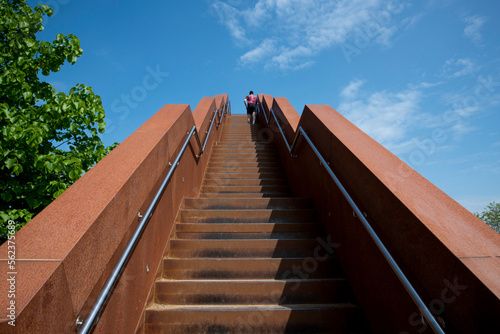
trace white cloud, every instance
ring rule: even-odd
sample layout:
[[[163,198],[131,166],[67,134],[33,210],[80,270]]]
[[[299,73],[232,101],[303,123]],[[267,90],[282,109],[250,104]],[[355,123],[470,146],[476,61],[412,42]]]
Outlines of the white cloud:
[[[466,37],[470,38],[473,42],[478,43],[482,41],[482,36],[480,32],[481,29],[487,19],[486,17],[481,17],[477,15],[472,16],[464,18],[465,23],[467,24],[465,30],[464,28],[464,33]]]
[[[272,53],[275,48],[275,41],[269,39],[265,39],[258,47],[246,53],[240,57],[240,62],[242,65],[246,65],[258,62]]]
[[[423,89],[436,87],[441,85],[444,83],[441,81],[439,82],[433,82],[435,83],[427,82],[420,82],[416,84],[409,84],[409,87],[413,89]]]
[[[485,79],[480,76],[474,84],[454,90],[448,88],[436,89],[446,83],[442,81],[434,82],[420,82],[408,84],[406,89],[395,91],[384,90],[376,91],[371,91],[366,88],[366,81],[358,78],[351,81],[338,92],[341,101],[337,109],[358,127],[397,155],[409,153],[416,147],[416,143],[433,136],[434,131],[438,131],[450,141],[446,144],[440,142],[439,149],[445,150],[479,130],[471,121],[472,117],[485,110],[497,109],[497,94],[486,95],[487,90],[483,87]]]
[[[312,63],[309,61],[303,61],[314,54],[309,48],[308,48],[301,45],[293,49],[282,48],[280,54],[273,56],[271,60],[273,64],[283,70],[303,68],[307,66]]]
[[[371,44],[391,45],[391,41],[398,28],[398,23],[396,19],[405,6],[401,4],[397,6],[392,2],[380,0],[258,0],[251,8],[245,3],[213,0],[212,6],[219,17],[221,23],[225,25],[235,40],[240,45],[254,44],[253,48],[240,57],[240,65],[248,65],[257,62],[265,63],[267,67],[279,68],[284,70],[302,68],[312,63],[312,58],[322,51],[336,45],[340,45],[350,39],[363,39]],[[270,53],[269,41],[274,41],[272,53]],[[248,36],[257,41],[248,41]]]
[[[367,95],[359,92],[359,89],[364,82],[360,80],[352,82],[342,90],[341,95],[344,99],[337,109],[359,128],[389,149],[401,147],[402,143],[407,135],[408,130],[412,127],[415,120],[418,117],[419,103],[421,99],[421,91],[410,89],[400,92],[394,93],[385,90],[371,93]]]
[[[425,14],[421,13],[413,16],[411,16],[402,20],[401,25],[407,30],[411,28],[417,24],[424,16],[424,15]]]
[[[463,136],[474,131],[475,129],[464,122],[460,122],[453,125],[450,130],[451,130],[452,134],[456,140],[460,139]]]
[[[246,34],[245,29],[241,26],[240,17],[241,16],[238,10],[232,6],[223,2],[224,1],[215,0],[212,5],[212,9],[214,10],[217,15],[220,22],[225,25],[234,39],[239,43],[246,43]]]
[[[357,80],[353,81],[340,92],[341,96],[345,98],[352,98],[356,97],[358,93],[360,88],[365,82],[364,80]]]
[[[471,74],[475,72],[477,68],[474,62],[469,58],[463,58],[457,59],[453,58],[446,61],[443,67],[442,71],[444,76],[452,78],[456,78]]]

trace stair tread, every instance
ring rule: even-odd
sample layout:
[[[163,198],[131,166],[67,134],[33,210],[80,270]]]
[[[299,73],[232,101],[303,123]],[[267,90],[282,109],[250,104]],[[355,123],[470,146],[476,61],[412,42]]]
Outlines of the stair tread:
[[[305,238],[303,239],[249,239],[245,240],[237,239],[226,239],[222,240],[206,239],[175,239],[170,241],[175,242],[189,242],[213,244],[222,243],[229,243],[234,242],[237,246],[241,246],[242,244],[249,243],[247,244],[256,243],[268,243],[271,245],[284,241],[297,242],[301,241],[304,242],[312,242],[317,240],[313,238]]]
[[[202,284],[240,284],[263,283],[277,284],[292,283],[312,283],[316,282],[323,283],[332,282],[347,281],[347,279],[342,277],[326,278],[319,278],[289,279],[241,279],[243,278],[235,279],[205,279],[201,280],[191,279],[177,279],[175,280],[162,277],[157,280],[157,282],[167,283],[179,283]]]
[[[230,223],[178,223],[176,227],[178,232],[197,231],[195,232],[204,231],[211,231],[219,229],[226,232],[239,232],[243,231],[254,232],[282,232],[290,230],[293,231],[317,231],[321,230],[322,226],[320,223],[295,223],[242,223],[238,224]]]
[[[154,303],[147,310],[189,310],[193,311],[198,310],[203,311],[210,310],[208,311],[245,310],[261,310],[265,309],[270,310],[314,310],[340,308],[351,308],[356,309],[360,307],[356,304],[346,303],[313,304],[297,304],[277,305],[273,304],[251,305],[242,304],[224,305],[217,304],[211,305],[166,305]]]
[[[278,262],[288,261],[305,260],[310,257],[303,257],[297,256],[299,257],[275,258],[249,257],[241,258],[208,258],[210,257],[205,258],[201,257],[193,258],[180,258],[164,257],[164,260],[170,260],[178,262],[192,261],[195,262],[206,261],[219,262],[237,262],[241,261],[248,262],[256,261],[261,262]],[[326,262],[331,259],[336,258],[333,256],[321,262]]]

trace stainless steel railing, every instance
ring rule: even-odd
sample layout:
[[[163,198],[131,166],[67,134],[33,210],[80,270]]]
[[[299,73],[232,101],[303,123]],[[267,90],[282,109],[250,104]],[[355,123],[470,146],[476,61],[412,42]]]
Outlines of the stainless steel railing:
[[[288,143],[281,126],[272,108],[270,110],[270,118],[272,114],[290,154],[292,155],[297,146],[300,135],[306,140],[329,174],[353,210],[356,215],[360,220],[372,239],[375,243],[405,288],[427,322],[435,333],[444,334],[443,330],[402,271],[396,262],[363,214],[352,198],[316,147],[303,128],[299,126],[291,146]],[[272,119],[268,120],[267,116],[260,103],[258,103],[258,112],[262,112],[265,118],[267,125],[270,126]]]
[[[202,145],[195,125],[191,128],[186,139],[166,176],[162,182],[152,201],[143,215],[137,227],[114,268],[110,276],[106,282],[91,310],[87,317],[83,320],[80,315],[76,322],[76,328],[79,334],[84,334],[91,333],[97,324],[102,313],[111,295],[111,293],[116,285],[138,242],[149,222],[155,209],[165,190],[167,185],[177,166],[193,135],[195,136],[200,152],[196,157],[199,158],[203,156],[213,126],[216,121],[216,117],[220,110],[217,107],[211,120],[209,129],[206,133],[204,144]],[[228,100],[224,106],[216,126],[218,128],[222,121],[224,114],[230,110],[230,105]]]

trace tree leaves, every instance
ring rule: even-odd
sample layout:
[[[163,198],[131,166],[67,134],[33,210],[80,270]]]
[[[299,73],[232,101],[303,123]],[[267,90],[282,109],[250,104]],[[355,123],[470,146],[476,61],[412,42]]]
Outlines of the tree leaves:
[[[476,216],[482,220],[500,234],[500,203],[491,202],[482,213],[475,213]]]
[[[7,166],[7,168],[11,169],[17,164],[17,160],[15,157],[14,159],[10,158],[5,160],[5,166]]]
[[[31,8],[25,0],[0,0],[0,85],[0,191],[1,195],[0,210],[0,240],[10,218],[16,222],[16,228],[20,228],[54,199],[61,195],[66,189],[114,147],[104,147],[98,135],[105,130],[104,113],[100,97],[94,94],[92,88],[79,84],[70,89],[69,93],[58,92],[47,82],[43,81],[43,77],[60,70],[61,66],[66,63],[74,64],[82,52],[78,38],[73,35],[58,34],[53,42],[40,41],[36,39],[36,33],[43,30],[43,15],[52,15],[53,11],[46,5],[39,5]]]

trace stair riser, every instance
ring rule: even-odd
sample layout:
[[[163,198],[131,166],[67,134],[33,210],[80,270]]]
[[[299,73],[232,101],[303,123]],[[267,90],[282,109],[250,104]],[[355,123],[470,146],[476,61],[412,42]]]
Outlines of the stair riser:
[[[177,311],[148,310],[146,313],[145,328],[148,333],[191,334],[209,333],[214,334],[228,334],[232,333],[245,334],[271,334],[294,333],[298,334],[311,333],[319,334],[326,333],[355,333],[357,325],[362,317],[359,309],[352,307],[336,307],[328,309],[294,310],[289,309],[277,310],[269,309],[264,307],[256,308],[249,310],[228,310],[221,311],[221,309],[188,311],[183,310]]]
[[[307,209],[312,207],[312,203],[309,199],[297,198],[273,199],[258,199],[248,200],[236,199],[232,200],[224,199],[211,199],[189,198],[184,200],[184,208],[187,209]]]
[[[189,210],[183,209],[180,214],[180,221],[185,223],[189,222],[204,223],[249,223],[253,222],[258,223],[289,223],[293,222],[310,223],[317,220],[317,216],[315,210],[304,209],[300,210],[284,209],[286,210]]]
[[[255,148],[243,148],[237,151],[231,148],[223,147],[216,146],[212,151],[211,156],[216,155],[236,155],[248,153],[248,154],[261,155],[270,155],[274,156],[278,155],[278,152],[273,148],[267,148],[266,146],[262,146]]]
[[[264,162],[281,163],[279,157],[273,156],[252,156],[246,155],[248,156],[241,156],[211,157],[210,159],[210,163],[219,163],[228,162],[232,163],[245,162]]]
[[[221,281],[213,282],[207,281],[203,282],[193,281],[162,281],[157,284],[155,300],[159,304],[182,305],[261,305],[272,304],[276,305],[297,304],[311,304],[344,303],[351,297],[347,292],[349,288],[346,279],[326,279],[324,280],[314,280],[262,281]]]
[[[233,258],[237,257],[248,258],[285,258],[308,257],[314,259],[316,247],[321,247],[316,240],[206,240],[171,240],[170,256],[178,258],[190,258],[188,257],[200,258],[204,257],[209,258]]]
[[[287,181],[284,179],[263,179],[265,180],[259,179],[212,179],[210,180],[205,180],[203,183],[204,186],[268,186],[270,185],[275,186],[279,185],[280,186],[288,187]]]
[[[258,135],[250,136],[230,136],[222,135],[220,139],[221,142],[226,143],[252,143],[256,142],[258,143],[263,141],[267,141],[267,138]]]
[[[283,179],[284,177],[283,173],[228,173],[206,173],[205,176],[205,180],[214,179],[261,179],[270,180],[279,179]]]
[[[201,193],[246,193],[244,192],[251,193],[284,193],[289,192],[288,186],[278,185],[264,185],[262,186],[202,186],[200,190]]]
[[[177,232],[176,235],[177,239],[209,239],[214,240],[237,239],[302,239],[313,238],[317,236],[317,232],[274,232],[270,233],[260,232],[215,232]]]
[[[279,162],[262,162],[240,161],[242,162],[234,161],[225,161],[223,162],[210,162],[208,163],[208,167],[217,168],[217,167],[221,168],[230,167],[234,168],[243,167],[252,167],[277,168],[281,168],[281,163]]]
[[[225,149],[235,151],[233,150],[244,149],[264,149],[272,143],[273,142],[262,140],[258,140],[260,141],[244,141],[246,142],[238,141],[230,141],[222,143],[218,143],[217,146],[220,149]]]
[[[233,248],[222,247],[218,248],[202,247],[198,249],[171,249],[170,256],[180,258],[238,258],[284,258],[307,257],[312,257],[313,255],[311,250],[305,249],[291,249],[293,250],[285,249],[255,249]]]
[[[260,173],[264,176],[268,173],[281,173],[281,175],[283,175],[283,171],[282,167],[226,167],[210,167],[205,171],[208,173]]]
[[[236,151],[232,150],[231,152],[213,152],[209,155],[211,159],[244,158],[250,158],[273,159],[279,159],[278,153],[273,151],[272,152],[266,151],[250,150],[242,150]]]
[[[344,274],[338,262],[338,258],[330,257],[322,261],[317,260],[317,264],[312,263],[310,259],[303,258],[283,259],[208,259],[204,258],[200,259],[174,259],[170,258],[164,259],[164,268],[163,277],[169,279],[222,279],[226,280],[237,279],[297,279],[304,278],[311,279],[337,277],[342,278]]]
[[[322,230],[322,224],[306,223],[290,223],[270,224],[264,223],[250,224],[246,223],[236,224],[223,224],[211,223],[207,224],[199,223],[193,223],[189,224],[183,223],[178,223],[176,226],[176,231],[185,233],[192,232],[202,233],[209,232],[241,233],[261,233],[268,232],[266,233],[289,232],[303,232],[316,233],[316,237]]]
[[[220,140],[223,144],[224,145],[266,145],[270,143],[269,138],[255,136],[254,138],[237,138],[225,137],[221,137]],[[219,146],[219,144],[216,145]]]
[[[289,196],[291,196],[290,192],[277,192],[275,193],[202,193],[200,194],[200,198],[217,198],[221,199],[225,198],[232,199],[237,198],[241,199],[246,198],[281,198]]]

